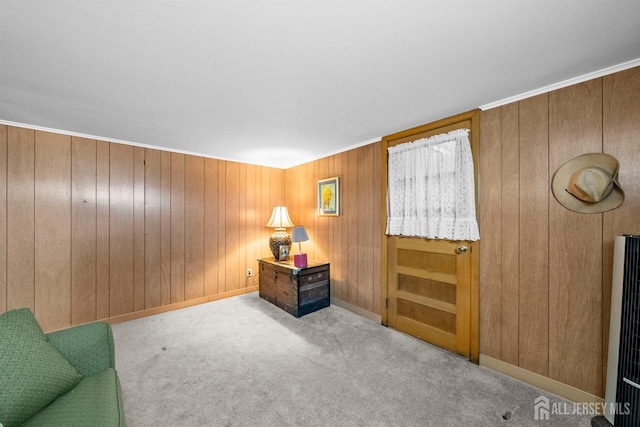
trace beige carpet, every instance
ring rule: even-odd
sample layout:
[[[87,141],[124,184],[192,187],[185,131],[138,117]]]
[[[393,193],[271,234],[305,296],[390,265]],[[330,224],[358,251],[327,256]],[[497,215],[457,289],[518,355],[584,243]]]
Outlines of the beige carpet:
[[[183,426],[495,426],[590,426],[590,416],[550,414],[550,420],[534,420],[534,399],[541,395],[550,399],[552,404],[572,404],[551,394],[472,363],[464,359],[335,306],[330,307],[297,319],[258,297],[253,293],[114,325],[117,366],[123,389],[126,418],[131,427],[168,425]]]

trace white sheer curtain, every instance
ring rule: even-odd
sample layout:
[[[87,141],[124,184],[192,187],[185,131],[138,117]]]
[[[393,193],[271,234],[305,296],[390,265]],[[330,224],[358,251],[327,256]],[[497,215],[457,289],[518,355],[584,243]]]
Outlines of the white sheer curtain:
[[[388,148],[387,234],[451,240],[480,240],[475,209],[475,193],[473,161],[469,139],[469,129],[459,129],[450,132]]]

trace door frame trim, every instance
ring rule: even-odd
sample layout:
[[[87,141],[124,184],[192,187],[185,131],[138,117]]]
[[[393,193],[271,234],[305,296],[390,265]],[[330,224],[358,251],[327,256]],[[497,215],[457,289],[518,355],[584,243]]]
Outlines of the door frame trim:
[[[445,133],[458,128],[465,127],[470,128],[470,140],[473,159],[476,203],[476,218],[479,210],[479,178],[478,174],[479,162],[480,120],[480,110],[476,109],[467,112],[385,136],[381,141],[381,230],[382,236],[381,245],[381,323],[388,327],[388,282],[387,278],[388,270],[387,235],[386,237],[387,206],[388,148],[401,143],[408,142],[426,137],[425,133],[432,134]],[[480,248],[479,241],[470,242],[471,256],[471,276],[470,291],[471,295],[470,308],[470,360],[477,364],[479,360],[479,264]]]

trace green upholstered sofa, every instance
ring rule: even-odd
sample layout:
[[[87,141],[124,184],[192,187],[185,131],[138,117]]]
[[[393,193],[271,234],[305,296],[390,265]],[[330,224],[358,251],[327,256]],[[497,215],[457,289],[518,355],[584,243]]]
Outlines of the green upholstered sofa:
[[[30,309],[10,310],[0,316],[0,427],[29,426],[63,426],[67,427],[104,426],[125,426],[121,388],[115,368],[114,343],[110,325],[103,322],[95,322],[45,334],[38,324]]]

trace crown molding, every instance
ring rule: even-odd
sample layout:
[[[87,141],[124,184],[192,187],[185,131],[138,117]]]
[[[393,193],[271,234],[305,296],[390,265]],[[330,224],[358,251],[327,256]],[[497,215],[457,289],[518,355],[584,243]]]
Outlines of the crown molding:
[[[483,111],[512,103],[541,94],[547,93],[559,89],[580,83],[600,77],[618,72],[638,66],[640,66],[640,58],[638,58],[633,60],[609,67],[596,71],[556,83],[537,89],[490,103],[478,107]]]

